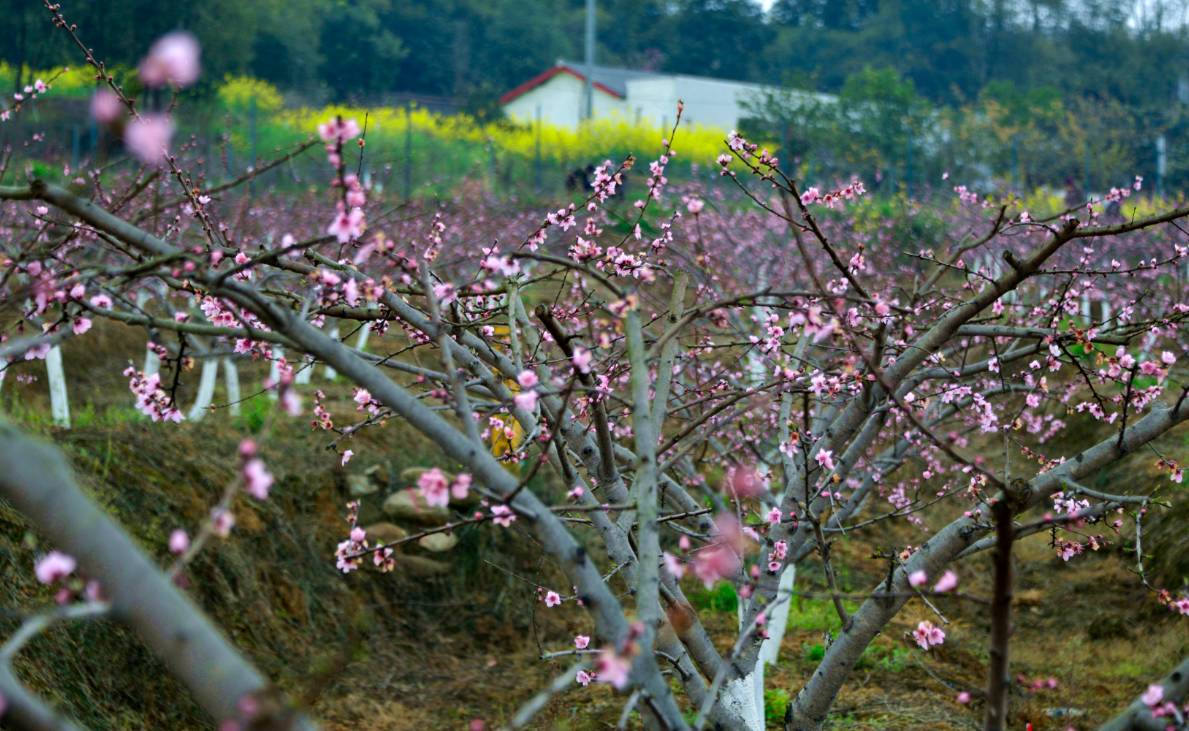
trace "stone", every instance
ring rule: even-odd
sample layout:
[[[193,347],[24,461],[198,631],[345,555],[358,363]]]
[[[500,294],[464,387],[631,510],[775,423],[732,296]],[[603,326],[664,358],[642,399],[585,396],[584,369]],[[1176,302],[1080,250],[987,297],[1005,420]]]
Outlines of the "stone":
[[[415,490],[403,490],[392,494],[383,502],[383,510],[386,515],[399,522],[430,526],[439,526],[449,521],[449,513],[444,507],[429,507]]]
[[[451,533],[436,533],[424,537],[418,540],[418,544],[426,550],[436,553],[440,553],[448,551],[454,548],[458,542],[457,536]]]
[[[364,474],[379,488],[387,489],[390,485],[390,472],[387,465],[383,463],[377,463],[364,470]]]
[[[389,522],[379,522],[365,527],[366,537],[370,545],[383,544],[390,544],[408,537],[409,533],[406,529]]]
[[[346,478],[349,494],[354,497],[363,497],[377,492],[379,488],[366,474],[348,474]]]
[[[423,577],[446,574],[450,568],[449,564],[426,557],[400,554],[396,558],[396,570],[415,576]]]

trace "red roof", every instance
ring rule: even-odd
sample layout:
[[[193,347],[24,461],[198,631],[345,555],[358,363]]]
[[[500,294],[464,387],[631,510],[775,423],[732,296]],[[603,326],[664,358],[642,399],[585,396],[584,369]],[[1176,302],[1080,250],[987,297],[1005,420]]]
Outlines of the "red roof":
[[[523,95],[535,88],[544,84],[559,74],[565,73],[585,82],[586,76],[575,69],[565,65],[557,65],[551,68],[514,88],[500,97],[500,104],[506,104]],[[618,99],[623,99],[624,95],[597,81],[591,86]]]

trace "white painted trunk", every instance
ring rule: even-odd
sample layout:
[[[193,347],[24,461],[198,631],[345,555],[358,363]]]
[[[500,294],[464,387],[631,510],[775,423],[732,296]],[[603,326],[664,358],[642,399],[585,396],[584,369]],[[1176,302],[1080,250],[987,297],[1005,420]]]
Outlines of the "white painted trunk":
[[[284,357],[284,352],[282,348],[278,346],[274,346],[271,351],[271,361],[269,377],[268,381],[269,385],[268,390],[268,398],[275,400],[278,398],[278,387],[280,376],[280,370],[279,363],[280,359]]]
[[[222,365],[224,374],[226,389],[226,394],[229,405],[230,414],[237,417],[241,412],[241,394],[237,368],[234,362],[231,358],[222,358]]]
[[[719,702],[725,708],[737,715],[745,724],[748,731],[765,731],[765,723],[763,700],[763,686],[764,662],[757,662],[755,669],[750,675],[727,682],[720,691]]]
[[[782,572],[774,605],[767,618],[768,637],[761,645],[756,665],[751,674],[726,683],[721,691],[720,702],[740,717],[747,725],[748,731],[764,731],[766,727],[764,692],[765,666],[777,664],[781,645],[787,626],[796,572],[795,566],[790,564]],[[739,615],[741,622],[745,609],[745,604],[741,602],[739,606]]]
[[[47,378],[51,402],[51,413],[54,424],[59,427],[70,428],[70,413],[67,388],[63,370],[61,350],[58,345],[54,345],[49,351],[46,357]]]
[[[160,360],[157,354],[151,347],[151,343],[146,346],[146,351],[144,363],[142,370],[146,377],[158,373],[160,368]],[[140,289],[137,293],[136,298],[137,308],[143,310],[149,298],[149,292],[145,289]]]
[[[294,379],[295,384],[302,385],[309,384],[314,370],[314,358],[308,355],[303,358],[302,367],[298,369]]]
[[[371,327],[371,321],[364,323],[359,332],[355,346],[355,348],[361,352],[365,350],[369,338]]]
[[[206,414],[212,402],[218,373],[219,362],[208,357],[203,363],[196,399],[188,415],[188,419],[199,422]]]
[[[786,630],[791,607],[796,571],[795,565],[789,564],[784,570],[780,578],[775,608],[771,612],[768,623],[769,637],[761,644],[760,656],[761,660],[774,666],[777,662],[782,642]]]
[[[337,373],[330,365],[326,365],[324,373],[326,378],[329,380],[333,380],[337,377]],[[338,341],[340,333],[337,324],[332,327],[328,333],[328,336]]]

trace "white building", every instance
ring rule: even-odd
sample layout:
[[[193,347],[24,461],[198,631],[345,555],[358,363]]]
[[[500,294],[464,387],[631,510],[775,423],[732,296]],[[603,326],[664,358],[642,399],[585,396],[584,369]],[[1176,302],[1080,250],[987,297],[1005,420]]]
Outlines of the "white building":
[[[675,117],[678,100],[684,101],[683,123],[725,129],[737,128],[741,119],[751,115],[746,107],[747,102],[760,102],[766,95],[780,94],[782,98],[827,101],[833,98],[828,95],[796,91],[750,83],[695,76],[638,71],[595,65],[591,74],[593,118],[622,118],[634,123],[646,123],[667,127]],[[528,124],[538,119],[547,124],[568,128],[576,128],[582,118],[586,78],[586,65],[560,60],[556,65],[504,94],[499,101],[509,118]]]

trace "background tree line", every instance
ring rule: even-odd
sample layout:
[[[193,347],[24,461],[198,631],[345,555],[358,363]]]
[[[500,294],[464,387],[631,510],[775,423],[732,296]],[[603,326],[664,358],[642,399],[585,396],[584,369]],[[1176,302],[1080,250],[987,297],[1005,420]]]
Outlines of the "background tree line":
[[[896,181],[913,181],[962,163],[967,144],[981,145],[971,167],[1022,183],[1074,180],[1081,186],[1116,184],[1114,169],[1129,169],[1155,177],[1156,137],[1168,137],[1168,179],[1179,179],[1189,151],[1181,110],[1189,98],[1189,0],[776,0],[766,12],[756,0],[598,0],[599,63],[786,85],[840,94],[845,103],[834,111],[784,108],[764,133],[780,137],[798,160],[843,174],[864,169]],[[206,84],[215,84],[226,74],[248,74],[276,84],[293,102],[312,104],[331,101],[379,102],[400,93],[449,97],[480,117],[498,116],[497,96],[562,58],[581,58],[584,0],[225,0],[167,4],[136,0],[109,0],[66,7],[102,59],[131,67],[153,40],[172,28],[189,28],[203,43]],[[17,68],[79,63],[61,34],[47,33],[46,12],[38,0],[0,0],[8,31],[0,37],[0,59]],[[1038,167],[1038,155],[1058,159]]]

